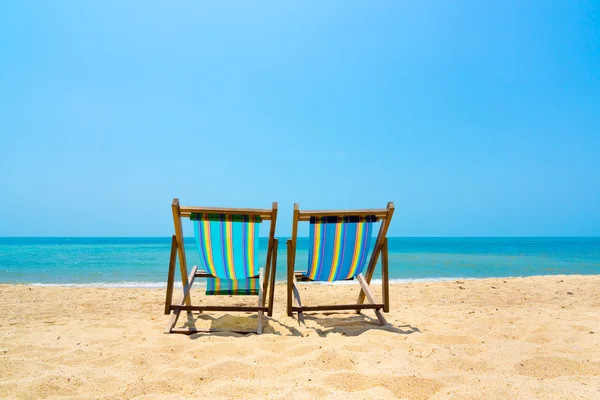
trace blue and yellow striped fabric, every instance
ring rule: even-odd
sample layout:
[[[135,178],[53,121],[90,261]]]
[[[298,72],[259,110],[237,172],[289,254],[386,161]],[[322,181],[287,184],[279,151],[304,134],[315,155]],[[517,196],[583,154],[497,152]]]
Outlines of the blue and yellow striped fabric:
[[[192,213],[190,219],[194,224],[195,237],[201,265],[210,274],[222,280],[241,281],[257,276],[259,272],[258,261],[259,225],[261,221],[259,216]],[[242,284],[237,282],[236,284],[224,284],[224,286],[231,287]],[[212,285],[219,285],[218,282],[208,283]]]
[[[208,278],[206,292],[207,295],[258,295],[259,289],[258,291],[259,279],[257,278],[251,278],[238,280],[234,280],[214,278]]]
[[[307,277],[311,280],[333,282],[333,281],[349,279],[361,273],[367,260],[371,238],[373,224],[377,219],[373,216],[349,216],[347,217],[310,217],[309,253]]]

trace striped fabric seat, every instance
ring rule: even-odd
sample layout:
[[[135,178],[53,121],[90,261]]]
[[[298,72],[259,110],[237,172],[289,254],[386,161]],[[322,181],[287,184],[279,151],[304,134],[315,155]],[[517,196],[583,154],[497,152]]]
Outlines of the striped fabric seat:
[[[331,282],[339,280],[350,279],[361,273],[366,263],[370,246],[373,223],[377,221],[376,216],[357,216],[335,217],[310,217],[310,225],[308,271],[305,275],[309,280]]]
[[[247,279],[257,277],[259,272],[258,261],[259,225],[262,219],[257,216],[192,213],[189,219],[193,222],[197,247],[199,254],[200,262],[207,272],[217,279],[207,279],[207,295],[214,294],[258,294],[258,279]]]
[[[206,292],[207,295],[258,295],[259,291],[258,284],[259,286],[259,278],[252,278],[236,280],[213,278],[208,278]]]

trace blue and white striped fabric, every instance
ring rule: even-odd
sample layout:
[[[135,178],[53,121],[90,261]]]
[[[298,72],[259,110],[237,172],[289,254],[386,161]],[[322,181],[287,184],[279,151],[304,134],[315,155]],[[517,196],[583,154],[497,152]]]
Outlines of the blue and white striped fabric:
[[[236,280],[232,280],[215,278],[208,278],[206,292],[207,295],[258,295],[259,291],[259,278],[252,278]]]
[[[307,278],[314,281],[325,281],[330,282],[352,278],[361,273],[366,263],[370,246],[373,224],[377,220],[375,216],[349,216],[347,217],[311,217],[310,222],[309,252]]]
[[[189,217],[194,226],[195,237],[201,265],[207,272],[216,278],[207,278],[207,294],[237,294],[241,295],[250,294],[254,295],[258,294],[258,279],[254,279],[259,273],[258,261],[259,225],[262,219],[258,216],[194,213]]]

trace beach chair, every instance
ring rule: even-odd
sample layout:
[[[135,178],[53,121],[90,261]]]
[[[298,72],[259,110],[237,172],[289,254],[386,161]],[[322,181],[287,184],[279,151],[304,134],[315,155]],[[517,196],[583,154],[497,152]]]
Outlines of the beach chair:
[[[272,317],[278,241],[274,236],[277,216],[277,203],[273,202],[272,209],[255,209],[196,207],[180,206],[178,199],[174,199],[172,205],[175,233],[172,238],[165,307],[165,314],[172,313],[165,333],[177,333],[190,334],[198,332],[215,332],[215,329],[175,328],[180,312],[207,311],[258,312],[257,330],[232,330],[239,333],[262,333],[263,312]],[[190,292],[195,278],[206,278],[206,295],[258,295],[257,306],[196,306],[192,305]],[[182,218],[188,218],[193,222],[197,247],[202,269],[195,265],[188,275],[182,227]],[[265,268],[259,268],[258,259],[259,225],[264,220],[270,221],[270,230]],[[184,295],[179,303],[172,304],[176,263],[178,257]]]
[[[287,314],[291,317],[297,311],[299,322],[304,325],[304,312],[321,311],[354,310],[358,313],[365,309],[373,309],[380,324],[386,326],[387,322],[382,312],[389,313],[389,294],[388,249],[386,234],[394,211],[394,205],[390,202],[385,209],[326,211],[321,210],[305,211],[300,210],[298,204],[294,205],[292,236],[287,242]],[[304,305],[301,300],[297,285],[301,281],[330,282],[355,279],[359,282],[361,289],[357,302],[353,304],[321,305]],[[308,265],[306,271],[295,271],[295,264],[298,226],[299,222],[309,222]],[[370,287],[370,283],[380,254],[382,271],[382,302],[376,302]],[[379,231],[370,259],[367,260],[374,223],[381,221]],[[366,274],[361,274],[366,264]]]

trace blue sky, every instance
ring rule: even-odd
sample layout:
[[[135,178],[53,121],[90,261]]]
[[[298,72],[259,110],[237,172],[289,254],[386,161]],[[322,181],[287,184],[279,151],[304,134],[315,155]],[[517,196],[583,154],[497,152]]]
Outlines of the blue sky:
[[[600,236],[600,3],[596,1],[472,1],[393,1],[209,2],[113,1],[10,2],[2,5],[0,26],[0,236],[166,236],[172,234],[171,199],[178,196],[183,204],[252,207],[267,207],[278,200],[280,212],[277,235],[289,236],[293,202],[304,208],[374,208],[394,200],[396,208],[390,236]]]

